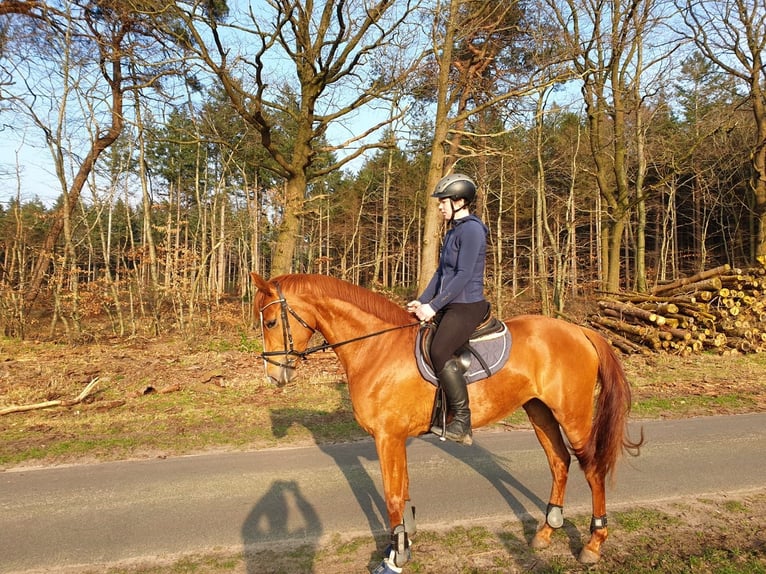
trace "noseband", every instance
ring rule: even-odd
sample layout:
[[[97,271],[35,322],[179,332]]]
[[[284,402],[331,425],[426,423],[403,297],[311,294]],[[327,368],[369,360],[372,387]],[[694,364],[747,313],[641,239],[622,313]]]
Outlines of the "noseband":
[[[294,349],[294,343],[287,315],[292,315],[301,325],[313,333],[318,331],[311,326],[294,311],[285,298],[278,282],[274,282],[279,299],[262,306],[259,311],[261,327],[261,331],[264,336],[264,351],[259,354],[264,362],[264,369],[270,364],[284,368],[292,368],[295,359],[287,358],[284,362],[270,358],[275,356],[294,357],[304,359],[311,354],[365,339],[392,331],[420,325],[419,321],[378,331],[347,340],[331,344],[326,341],[319,345],[301,351]],[[263,313],[269,306],[279,304],[283,335],[283,350],[271,351],[265,351],[265,336],[263,322]]]

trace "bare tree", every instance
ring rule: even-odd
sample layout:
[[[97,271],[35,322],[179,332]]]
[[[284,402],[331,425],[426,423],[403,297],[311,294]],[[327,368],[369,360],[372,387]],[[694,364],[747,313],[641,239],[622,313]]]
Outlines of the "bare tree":
[[[45,2],[34,0],[5,0],[0,6],[0,16],[16,14],[38,19],[44,22],[48,23],[48,15],[61,14],[59,10]]]
[[[741,81],[747,88],[747,97],[752,110],[754,139],[751,154],[752,173],[750,187],[753,198],[753,206],[757,227],[753,251],[755,256],[766,256],[766,79],[764,55],[766,48],[766,3],[760,0],[687,0],[680,6],[692,38],[700,52],[728,75]]]
[[[71,70],[75,65],[84,68],[96,67],[96,73],[70,74],[60,77],[63,87],[83,97],[96,99],[89,108],[96,111],[98,115],[85,119],[94,129],[95,136],[88,142],[83,155],[75,155],[61,132],[35,111],[41,95],[31,92],[13,94],[17,109],[24,109],[43,132],[53,157],[64,200],[40,249],[25,295],[27,305],[37,298],[59,239],[101,154],[116,141],[125,123],[123,104],[125,93],[132,90],[140,90],[157,82],[168,71],[149,64],[147,60],[156,58],[163,46],[145,41],[151,27],[141,18],[142,2],[127,3],[116,0],[87,1],[66,3],[63,9],[56,3],[31,1],[2,3],[0,16],[22,15],[36,22],[49,57],[64,56],[69,62],[59,70]],[[54,106],[58,106],[59,128],[70,127],[66,111],[67,100],[61,100],[61,95],[51,91],[46,97]],[[73,164],[71,182],[64,166],[65,158]],[[23,54],[32,49],[32,39],[23,40],[27,47]],[[4,58],[15,57],[5,51]],[[89,85],[80,84],[80,80],[87,80]],[[77,83],[66,83],[71,78]],[[60,138],[51,137],[59,133]]]
[[[461,158],[471,155],[470,144],[472,138],[490,136],[472,131],[470,120],[477,115],[534,92],[538,85],[553,82],[548,74],[560,71],[552,63],[554,51],[548,52],[550,66],[532,66],[533,55],[542,52],[536,31],[543,23],[531,19],[525,11],[526,4],[517,1],[501,2],[490,0],[449,0],[444,7],[439,1],[434,8],[431,88],[422,90],[432,98],[434,109],[433,138],[426,189],[433,189],[440,178],[451,170]],[[441,225],[436,202],[428,202],[426,206],[425,224],[419,282],[422,289],[437,267]],[[483,124],[477,121],[474,128]],[[512,128],[504,125],[501,130]]]
[[[577,0],[546,0],[559,24],[561,40],[568,48],[572,65],[581,82],[581,90],[586,108],[588,136],[593,164],[593,175],[603,201],[604,209],[601,224],[601,256],[604,274],[602,281],[605,289],[614,291],[620,288],[621,256],[623,237],[629,223],[630,210],[640,192],[635,187],[636,181],[630,177],[637,160],[632,155],[636,140],[633,129],[637,116],[641,111],[642,99],[638,96],[641,77],[658,61],[643,61],[642,47],[658,22],[658,2],[654,0],[611,0],[593,3]],[[657,55],[658,59],[666,57],[669,47]]]
[[[176,11],[185,22],[189,38],[187,47],[215,76],[238,113],[260,134],[261,142],[275,160],[274,170],[285,182],[283,213],[271,263],[272,274],[291,271],[309,183],[340,168],[370,149],[386,143],[368,143],[368,138],[390,123],[390,117],[364,122],[359,131],[349,127],[351,134],[347,141],[317,149],[330,127],[342,121],[350,123],[402,82],[418,59],[416,29],[404,25],[418,4],[418,0],[380,0],[371,3],[354,0],[330,0],[321,3],[291,0],[265,0],[266,14],[234,14],[230,18],[227,10],[217,10],[210,4],[176,2]],[[353,150],[321,167],[316,164],[317,153]],[[278,117],[290,117],[293,133],[286,141]],[[282,95],[290,89],[295,96],[295,106],[287,104]],[[247,53],[246,46],[255,46],[255,53]]]

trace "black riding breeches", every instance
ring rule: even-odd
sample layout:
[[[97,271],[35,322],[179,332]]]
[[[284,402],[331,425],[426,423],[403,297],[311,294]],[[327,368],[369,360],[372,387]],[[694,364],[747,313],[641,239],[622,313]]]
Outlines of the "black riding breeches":
[[[454,303],[446,305],[439,313],[440,317],[437,328],[432,340],[430,352],[434,372],[438,374],[443,368],[445,364],[469,339],[471,335],[484,319],[489,309],[489,303],[485,301],[471,303]]]

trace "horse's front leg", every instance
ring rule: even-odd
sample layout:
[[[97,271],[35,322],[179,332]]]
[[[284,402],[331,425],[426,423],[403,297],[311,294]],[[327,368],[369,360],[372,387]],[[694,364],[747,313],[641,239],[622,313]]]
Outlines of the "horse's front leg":
[[[375,442],[381,468],[384,493],[391,532],[391,543],[385,550],[383,562],[373,571],[373,574],[395,574],[401,572],[404,565],[411,558],[410,547],[410,536],[414,534],[414,508],[408,506],[409,496],[409,482],[406,453],[406,433],[399,435],[393,435],[389,433],[384,433],[375,435]]]

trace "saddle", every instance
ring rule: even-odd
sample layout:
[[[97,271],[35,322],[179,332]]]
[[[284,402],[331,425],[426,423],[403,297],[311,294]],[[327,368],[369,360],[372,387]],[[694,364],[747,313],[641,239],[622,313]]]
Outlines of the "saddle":
[[[455,354],[459,364],[463,366],[466,382],[471,383],[489,377],[503,367],[509,357],[511,346],[511,336],[507,326],[489,313],[484,321],[475,329],[468,342]],[[434,385],[439,385],[430,357],[430,348],[436,325],[432,323],[428,323],[421,326],[416,339],[416,361],[420,372],[423,377]]]

